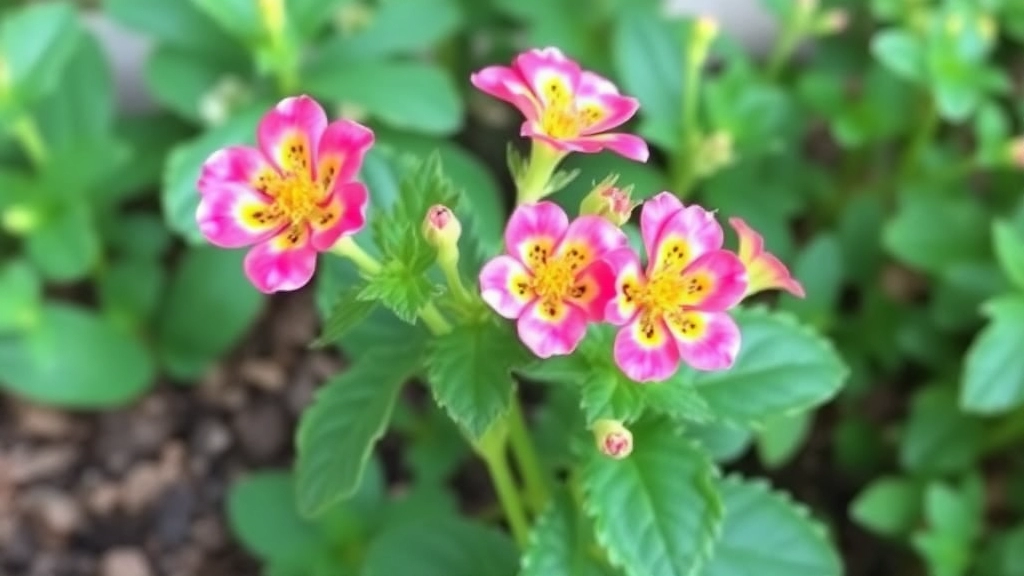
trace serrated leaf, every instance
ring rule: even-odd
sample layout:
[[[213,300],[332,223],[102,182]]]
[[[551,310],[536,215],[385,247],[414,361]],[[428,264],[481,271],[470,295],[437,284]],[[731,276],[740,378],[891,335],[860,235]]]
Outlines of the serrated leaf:
[[[711,553],[720,530],[724,512],[722,502],[714,486],[715,468],[707,455],[676,432],[667,420],[642,422],[632,427],[635,448],[629,457],[619,460],[606,457],[595,449],[585,467],[584,484],[588,512],[595,520],[595,532],[613,564],[622,568],[630,576],[689,576],[697,573]]]
[[[371,277],[357,295],[357,299],[369,303],[377,301],[388,308],[404,321],[410,323],[415,323],[419,311],[429,303],[433,298],[441,293],[441,288],[425,275],[429,264],[425,266],[418,263],[410,266],[402,262],[392,261],[384,264],[381,271]]]
[[[859,493],[850,506],[850,517],[863,527],[877,534],[894,537],[907,534],[919,520],[922,501],[922,488],[908,478],[886,476],[874,480]]]
[[[588,554],[588,548],[590,535],[588,525],[575,508],[572,500],[567,493],[559,493],[550,503],[545,511],[537,520],[522,561],[522,569],[518,576],[608,576],[609,572],[600,562]]]
[[[435,399],[455,421],[474,438],[479,438],[497,418],[508,410],[514,389],[514,381],[510,371],[525,360],[525,352],[507,323],[498,324],[489,319],[479,323],[457,326],[450,332],[436,338],[430,346],[426,360],[427,376]]]
[[[335,342],[367,318],[373,311],[376,306],[376,302],[369,300],[364,300],[357,298],[364,288],[356,286],[348,288],[339,294],[327,317],[324,321],[320,336],[315,339],[311,346],[315,348],[320,348]]]
[[[1020,361],[1024,348],[1024,297],[1014,295],[995,299],[987,304],[984,309],[990,320],[969,347],[964,363],[959,404],[964,411],[977,414],[997,414],[1006,412],[1024,404],[1024,365]]]
[[[764,481],[747,481],[733,476],[718,482],[719,489],[726,511],[721,537],[710,560],[699,574],[703,576],[747,576],[754,573],[760,576],[841,576],[843,572],[841,560],[824,527],[810,518],[807,509],[793,502],[788,496],[774,492]]]
[[[644,399],[642,386],[621,375],[615,368],[594,370],[576,374],[576,378],[582,380],[580,388],[581,404],[589,426],[599,419],[613,419],[631,422],[643,415]]]
[[[981,452],[984,429],[980,420],[961,413],[958,408],[955,390],[946,387],[932,386],[919,391],[912,400],[910,409],[899,452],[900,463],[907,470],[923,474],[939,474],[965,470],[971,467]]]
[[[640,385],[644,406],[653,413],[665,415],[677,421],[699,423],[709,422],[714,416],[710,407],[694,386],[682,377],[675,377],[667,381]]]
[[[377,348],[363,356],[319,390],[312,405],[302,414],[297,435],[298,460],[296,467],[298,508],[305,517],[316,516],[335,503],[352,494],[358,486],[373,446],[386,429],[400,388],[419,367],[422,351],[412,347],[401,349]]]
[[[692,373],[693,381],[698,391],[719,418],[743,424],[761,424],[773,417],[801,412],[826,402],[837,393],[848,373],[848,369],[830,342],[811,330],[798,324],[790,315],[768,312],[763,309],[737,310],[735,318],[741,329],[742,341],[740,352],[734,366],[726,371]]]
[[[510,576],[516,571],[518,555],[514,545],[506,535],[491,528],[458,518],[429,518],[397,525],[385,531],[375,538],[367,550],[362,572],[363,576]]]

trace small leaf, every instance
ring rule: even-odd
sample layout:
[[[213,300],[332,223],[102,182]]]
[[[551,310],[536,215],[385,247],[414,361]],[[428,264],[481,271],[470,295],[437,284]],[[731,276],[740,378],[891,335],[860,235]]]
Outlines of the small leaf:
[[[908,31],[902,30],[890,29],[878,32],[872,40],[870,47],[872,55],[893,72],[905,79],[919,82],[926,81],[927,69],[922,41],[916,38]]]
[[[592,425],[597,419],[613,419],[631,422],[642,416],[644,408],[644,398],[642,386],[621,375],[615,367],[604,370],[590,370],[589,373],[577,374],[577,378],[583,376],[580,389],[581,397],[581,405],[588,425]]]
[[[90,272],[99,259],[101,248],[99,234],[88,206],[83,202],[75,202],[69,205],[57,207],[55,212],[48,215],[38,227],[32,230],[26,245],[26,253],[44,276],[50,280],[64,282],[80,279]]]
[[[372,60],[378,62],[387,57],[405,55],[414,55],[433,48],[456,31],[462,24],[463,18],[459,2],[452,0],[417,0],[413,2],[405,1],[385,2],[377,6],[372,18],[367,26],[349,35],[338,35],[323,46],[317,57],[332,62],[351,60]]]
[[[227,73],[217,62],[208,60],[204,55],[168,45],[160,45],[149,55],[144,72],[144,81],[147,89],[159,103],[185,118],[197,123],[206,123],[201,107],[202,100]]]
[[[640,387],[646,409],[654,413],[665,415],[676,421],[687,423],[700,423],[709,422],[715,416],[710,407],[694,386],[681,375],[664,382],[652,383],[640,385],[632,383]]]
[[[190,0],[193,4],[219,24],[223,29],[231,34],[248,46],[255,46],[265,37],[265,29],[261,19],[259,2],[248,0]]]
[[[338,340],[357,325],[365,320],[373,311],[376,305],[374,301],[361,300],[356,297],[362,291],[362,287],[350,287],[338,295],[337,299],[325,321],[321,334],[310,346],[317,348],[321,348]]]
[[[0,55],[6,66],[15,101],[24,109],[56,88],[63,72],[75,53],[76,46],[83,36],[78,24],[74,6],[67,2],[47,2],[24,7],[5,14],[0,27]],[[0,114],[5,107],[0,97]]]
[[[698,391],[718,417],[738,423],[753,424],[763,423],[773,417],[802,412],[827,401],[837,393],[848,374],[848,369],[829,341],[795,322],[791,316],[758,309],[739,310],[735,315],[741,330],[742,340],[740,352],[734,366],[726,371],[692,373]]]
[[[0,334],[10,331],[20,331],[28,328],[37,322],[42,302],[42,283],[33,269],[25,260],[15,259],[0,265]]]
[[[246,62],[247,56],[241,46],[233,40],[191,1],[181,0],[147,0],[144,4],[134,0],[103,0],[103,11],[125,27],[142,33],[160,44],[174,46],[202,53],[204,57],[222,62]]]
[[[593,449],[585,469],[584,484],[588,512],[594,518],[597,537],[613,564],[622,568],[630,576],[686,576],[697,572],[711,554],[720,530],[723,517],[723,506],[714,484],[715,468],[704,453],[677,434],[667,421],[647,421],[632,427],[635,448],[629,457],[619,460],[608,458]]]
[[[901,465],[907,470],[923,474],[941,474],[965,470],[972,466],[979,454],[982,446],[984,428],[980,420],[962,414],[958,408],[955,390],[946,387],[932,386],[919,391],[913,398],[899,453]]]
[[[148,390],[155,376],[153,362],[142,344],[92,312],[70,305],[51,303],[43,307],[35,329],[20,335],[0,339],[0,383],[12,393],[32,401],[69,409],[94,409],[126,405]]]
[[[780,303],[779,309],[794,313],[803,322],[823,330],[830,328],[843,285],[844,265],[842,247],[836,237],[831,234],[822,234],[810,241],[798,256],[793,266],[793,276],[803,284],[806,292],[806,298],[785,298]]]
[[[105,268],[100,278],[98,288],[100,301],[105,313],[121,326],[131,330],[137,330],[147,323],[159,302],[166,278],[165,270],[160,261],[154,259],[132,258],[116,261]]]
[[[588,553],[588,546],[590,535],[589,526],[576,510],[568,493],[559,493],[550,503],[545,511],[537,520],[522,562],[522,570],[518,576],[606,576],[610,573],[604,566]]]
[[[375,538],[366,552],[362,576],[510,576],[516,572],[519,556],[514,545],[506,535],[493,529],[458,518],[435,518],[404,523],[388,529]]]
[[[297,435],[298,462],[296,466],[298,507],[303,516],[310,517],[320,515],[333,504],[351,495],[357,488],[374,445],[386,429],[400,388],[419,367],[422,350],[414,348],[390,349],[377,347],[374,352],[359,357],[357,361],[319,390],[311,407],[302,414]]]
[[[1019,229],[1009,222],[1002,220],[995,220],[992,225],[992,230],[994,250],[1002,270],[1011,281],[1019,288],[1024,288],[1024,236]]]
[[[389,309],[402,320],[409,323],[415,323],[419,312],[423,308],[442,292],[442,288],[425,275],[431,263],[425,260],[414,262],[410,265],[404,262],[394,260],[384,263],[382,269],[371,277],[357,295],[357,298],[371,305],[378,301]]]
[[[859,493],[850,506],[850,517],[863,527],[879,535],[898,537],[909,534],[919,520],[922,501],[922,489],[907,478],[885,476],[876,479]]]
[[[812,519],[805,508],[793,502],[788,496],[772,491],[764,481],[748,481],[732,476],[719,482],[719,488],[726,512],[723,524],[721,537],[710,560],[700,572],[701,576],[747,576],[754,573],[760,576],[842,576],[843,570],[840,558],[824,527]]]
[[[982,528],[983,494],[980,481],[968,481],[959,490],[938,482],[928,485],[925,494],[925,507],[926,528],[912,536],[911,544],[924,559],[929,568],[929,573],[935,576],[962,576],[967,574],[975,553],[975,542]]]
[[[985,307],[990,319],[989,324],[977,335],[968,349],[963,368],[960,406],[966,411],[977,414],[997,414],[1004,413],[1024,404],[1024,365],[1019,361],[1024,353],[1024,297],[1010,296],[991,302]]]
[[[715,461],[721,463],[728,463],[736,460],[746,453],[754,439],[752,432],[748,429],[729,423],[712,421],[707,423],[689,425],[685,429],[686,437],[695,441]]]
[[[435,399],[462,428],[474,439],[479,438],[497,418],[508,410],[514,388],[511,370],[525,361],[525,353],[507,322],[499,324],[489,318],[480,323],[457,326],[449,333],[437,337],[430,347],[426,362],[428,379]]]
[[[811,413],[806,412],[772,419],[759,432],[757,438],[757,446],[760,459],[767,468],[774,469],[783,466],[798,452],[810,432],[812,422]]]
[[[977,203],[967,196],[946,197],[924,194],[908,194],[902,198],[896,215],[886,226],[883,232],[883,242],[889,252],[901,261],[926,272],[939,273],[955,265],[984,258],[988,254],[987,217]]]

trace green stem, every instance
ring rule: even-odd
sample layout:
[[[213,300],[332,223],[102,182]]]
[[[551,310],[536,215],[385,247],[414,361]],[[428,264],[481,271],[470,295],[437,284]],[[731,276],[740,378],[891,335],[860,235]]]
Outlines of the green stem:
[[[485,450],[482,455],[491,477],[514,538],[521,549],[525,549],[528,543],[529,526],[524,508],[517,487],[514,482],[504,454],[504,442],[493,449]]]
[[[418,314],[430,331],[435,335],[441,335],[449,333],[452,329],[451,324],[447,321],[443,315],[431,301],[420,310]]]
[[[523,412],[518,398],[513,397],[512,404],[508,417],[508,430],[511,449],[524,480],[527,498],[533,510],[538,513],[543,510],[549,498],[547,482],[539,459],[528,432]]]
[[[705,29],[698,23],[691,34],[685,50],[684,76],[681,115],[680,151],[675,155],[671,170],[673,174],[672,181],[675,194],[682,199],[688,196],[696,181],[696,167],[694,163],[701,136],[701,131],[698,125],[698,110],[700,95],[701,72],[707,57],[708,52],[715,33],[713,30]]]
[[[44,141],[41,136],[38,126],[32,117],[28,115],[22,115],[13,123],[13,132],[31,161],[38,167],[45,165],[48,159],[48,151]]]
[[[547,194],[550,181],[559,163],[564,155],[539,141],[534,141],[531,145],[531,152],[525,174],[519,179],[517,174],[517,205],[538,201]]]
[[[463,304],[467,305],[473,301],[473,297],[466,287],[463,281],[458,267],[459,255],[457,248],[450,254],[443,250],[439,251],[438,258],[438,264],[444,274],[449,288],[457,299]]]
[[[897,183],[904,183],[912,173],[915,167],[919,164],[925,148],[931,140],[939,126],[940,117],[933,101],[930,97],[927,102],[923,117],[901,159],[899,165]]]
[[[766,72],[767,78],[772,81],[777,80],[785,66],[795,52],[806,33],[814,12],[814,7],[807,8],[798,6],[793,18],[787,22],[769,56]]]
[[[359,246],[351,236],[345,236],[338,240],[330,250],[336,254],[349,259],[366,275],[374,275],[380,272],[382,267],[379,261]]]

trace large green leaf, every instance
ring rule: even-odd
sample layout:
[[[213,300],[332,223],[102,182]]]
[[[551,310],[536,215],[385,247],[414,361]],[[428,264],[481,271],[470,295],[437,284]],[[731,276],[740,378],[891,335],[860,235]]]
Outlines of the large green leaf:
[[[903,435],[899,455],[901,464],[907,470],[923,474],[938,474],[955,472],[969,469],[979,455],[982,447],[984,429],[980,419],[961,413],[957,405],[956,391],[952,387],[930,386],[919,391],[912,400],[909,414]]]
[[[518,576],[606,576],[610,572],[598,560],[589,554],[590,532],[589,524],[576,509],[572,500],[567,493],[559,493],[550,503],[545,511],[537,520],[522,562],[522,570]]]
[[[490,528],[458,518],[427,518],[397,525],[383,532],[375,539],[366,552],[362,576],[513,576],[516,572],[519,557],[514,546],[507,536]]]
[[[112,134],[115,111],[115,87],[108,59],[98,41],[90,35],[82,35],[66,67],[60,74],[59,89],[52,92],[40,101],[35,116],[38,120],[43,139],[51,150],[71,151],[80,155],[87,149],[85,142],[98,142]],[[101,150],[109,154],[110,150]]]
[[[256,290],[245,276],[242,267],[243,253],[212,247],[195,247],[187,251],[173,273],[156,322],[156,338],[160,356],[166,369],[176,378],[189,379],[198,375],[239,341],[256,319],[266,299]]]
[[[624,569],[629,576],[685,576],[696,574],[712,552],[723,518],[723,507],[714,485],[715,469],[707,455],[679,435],[667,420],[641,422],[632,428],[635,448],[629,457],[621,460],[611,459],[594,450],[585,468],[584,483],[588,512],[594,517],[597,537],[614,564]]]
[[[0,56],[5,64],[15,101],[23,107],[29,105],[56,88],[62,73],[71,60],[82,34],[73,5],[67,2],[49,2],[30,5],[5,15],[0,25]],[[0,96],[0,114],[4,109],[4,98]]]
[[[456,0],[429,0],[405,1],[400,0],[380,3],[367,26],[349,35],[338,35],[323,46],[317,58],[335,62],[350,60],[376,60],[397,55],[414,54],[434,47],[460,27],[463,20],[460,3]]]
[[[903,262],[927,272],[938,273],[952,266],[980,259],[986,256],[989,250],[987,218],[977,202],[968,196],[944,197],[932,194],[907,194],[902,198],[895,218],[886,225],[883,234],[883,242],[890,253]]]
[[[826,402],[837,393],[848,373],[848,369],[830,342],[806,327],[800,326],[790,315],[768,312],[762,309],[739,310],[735,315],[742,334],[741,350],[734,366],[726,371],[693,373],[694,383],[715,414],[720,418],[739,423],[760,424],[773,417],[801,412]]]
[[[260,8],[260,2],[249,0],[190,0],[193,4],[217,23],[220,27],[234,36],[242,42],[250,46],[255,46],[265,35],[264,25],[261,19]]]
[[[525,353],[508,323],[488,318],[479,323],[456,326],[450,333],[437,337],[430,346],[426,362],[428,379],[435,399],[447,411],[450,416],[474,438],[480,438],[493,422],[508,410],[514,390],[514,382],[510,371],[525,360]]]
[[[103,0],[104,13],[110,16],[119,23],[142,33],[160,43],[183,48],[203,54],[204,58],[232,62],[245,61],[247,55],[236,42],[213,21],[189,0],[149,0],[142,2],[135,0]]]
[[[754,573],[760,576],[841,576],[843,572],[841,560],[824,527],[811,519],[807,510],[782,494],[773,492],[764,481],[746,481],[734,476],[720,481],[719,487],[726,511],[721,536],[708,563],[700,572],[701,576],[747,576]]]
[[[218,63],[210,61],[203,56],[175,46],[161,45],[155,49],[148,59],[143,78],[147,89],[159,103],[185,118],[197,123],[203,123],[205,119],[201,108],[202,100],[225,74],[224,70]]]
[[[72,409],[94,409],[123,405],[139,397],[150,385],[155,375],[152,361],[142,344],[92,312],[73,306],[54,303],[42,307],[40,318],[34,329],[20,335],[0,338],[0,383],[17,395],[41,403]]]
[[[28,328],[37,322],[42,300],[42,284],[41,280],[33,269],[26,261],[19,259],[13,259],[0,265],[0,334]]]
[[[1000,298],[985,304],[984,311],[990,319],[988,325],[978,334],[968,350],[964,364],[959,405],[966,411],[979,414],[996,414],[1005,412],[1024,404],[1024,366],[1020,361],[1024,351],[1024,297],[1014,295]]]
[[[296,466],[298,507],[302,515],[309,517],[319,515],[333,504],[351,495],[358,486],[374,444],[382,435],[389,421],[401,387],[420,366],[422,350],[414,347],[389,349],[377,347],[374,351],[364,355],[319,390],[312,406],[303,413],[297,435],[298,462]]]
[[[90,272],[99,260],[101,248],[99,234],[89,208],[84,202],[78,201],[66,206],[56,207],[29,235],[26,245],[26,253],[44,276],[51,280],[65,282],[82,278]]]

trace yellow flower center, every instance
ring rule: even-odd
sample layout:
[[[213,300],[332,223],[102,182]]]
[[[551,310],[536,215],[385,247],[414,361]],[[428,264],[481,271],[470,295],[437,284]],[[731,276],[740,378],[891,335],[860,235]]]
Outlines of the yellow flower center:
[[[527,263],[532,273],[532,277],[529,288],[549,307],[570,298],[584,298],[587,294],[588,288],[585,282],[578,282],[577,276],[589,260],[589,253],[584,247],[574,246],[562,251],[560,255],[552,255],[550,242],[536,242],[527,251]]]
[[[555,139],[569,139],[578,137],[587,128],[597,123],[604,115],[603,109],[597,105],[588,103],[580,107],[568,86],[557,77],[553,77],[546,82],[543,89],[543,96],[546,103],[540,117],[540,125],[542,132]]]

